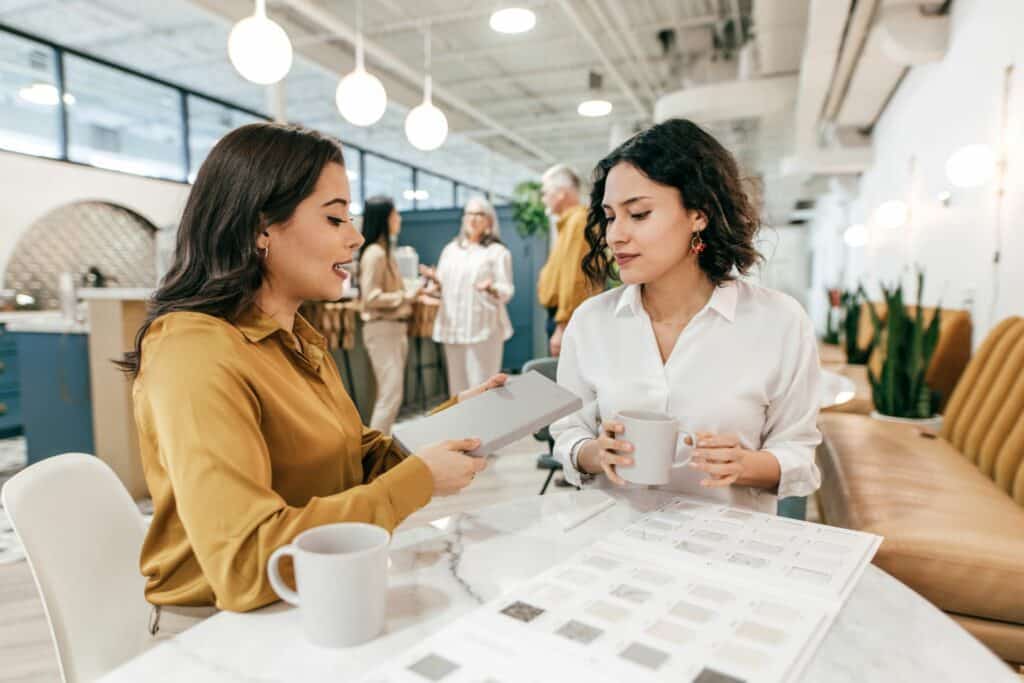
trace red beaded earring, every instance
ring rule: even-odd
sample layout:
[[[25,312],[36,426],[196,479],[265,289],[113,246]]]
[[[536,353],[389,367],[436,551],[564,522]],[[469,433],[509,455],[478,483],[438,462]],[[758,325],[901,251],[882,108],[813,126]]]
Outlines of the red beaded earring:
[[[692,234],[690,247],[692,252],[698,256],[705,251],[706,245],[701,236],[700,231],[696,231]]]

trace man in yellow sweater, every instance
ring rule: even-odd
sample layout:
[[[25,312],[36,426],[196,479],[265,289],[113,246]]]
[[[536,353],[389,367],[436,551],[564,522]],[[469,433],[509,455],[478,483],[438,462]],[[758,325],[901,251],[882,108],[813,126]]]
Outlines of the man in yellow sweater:
[[[560,352],[562,336],[574,310],[587,298],[596,292],[582,271],[582,260],[588,249],[585,237],[587,208],[580,203],[580,182],[578,177],[568,166],[560,164],[549,168],[542,176],[542,199],[550,214],[555,218],[557,235],[556,242],[538,278],[538,301],[548,312],[548,330],[551,355],[557,357]]]

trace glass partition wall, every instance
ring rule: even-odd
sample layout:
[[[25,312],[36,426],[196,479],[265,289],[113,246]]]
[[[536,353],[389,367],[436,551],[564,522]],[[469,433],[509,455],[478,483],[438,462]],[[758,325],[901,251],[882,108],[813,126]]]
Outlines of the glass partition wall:
[[[227,132],[244,124],[270,120],[262,113],[208,96],[0,25],[0,150],[50,158],[116,171],[180,182],[191,182],[214,144]],[[348,175],[351,183],[353,213],[360,214],[366,197],[381,193],[392,197],[400,211],[459,207],[468,195],[487,194],[485,190],[345,142]]]

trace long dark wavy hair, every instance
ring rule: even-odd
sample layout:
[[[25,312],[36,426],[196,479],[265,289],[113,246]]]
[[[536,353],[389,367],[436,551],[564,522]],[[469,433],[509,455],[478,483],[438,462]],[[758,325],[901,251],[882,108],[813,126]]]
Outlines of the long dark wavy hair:
[[[187,200],[178,230],[174,261],[150,301],[148,316],[136,336],[133,349],[115,364],[132,377],[138,375],[143,340],[154,320],[168,313],[181,311],[198,312],[234,321],[252,304],[264,278],[264,262],[256,248],[257,235],[268,225],[290,220],[298,204],[312,193],[324,167],[331,162],[345,165],[339,141],[300,126],[259,123],[243,126],[228,133],[214,146],[198,173]]]
[[[382,195],[378,195],[365,200],[362,221],[362,232],[366,245],[379,244],[384,248],[386,253],[390,254],[391,248],[389,228],[391,214],[395,209],[394,201],[389,197]]]
[[[708,220],[701,236],[707,248],[698,256],[698,264],[716,286],[735,278],[734,271],[744,275],[763,258],[755,246],[755,237],[760,227],[760,215],[744,189],[738,166],[732,154],[707,132],[693,122],[683,119],[670,119],[638,133],[610,153],[597,164],[593,173],[589,212],[585,232],[589,250],[583,260],[583,271],[594,284],[603,287],[611,274],[612,261],[606,240],[607,221],[602,207],[607,176],[618,163],[629,163],[654,182],[679,189],[684,208],[702,212]]]

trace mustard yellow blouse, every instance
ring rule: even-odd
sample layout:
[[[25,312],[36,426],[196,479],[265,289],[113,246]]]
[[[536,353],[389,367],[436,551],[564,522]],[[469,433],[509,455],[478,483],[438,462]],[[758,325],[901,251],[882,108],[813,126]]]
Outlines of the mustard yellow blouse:
[[[555,245],[539,275],[537,288],[539,304],[547,308],[556,308],[555,321],[559,323],[567,323],[575,309],[587,298],[598,291],[590,285],[582,269],[582,261],[589,248],[584,237],[588,210],[583,206],[577,206],[568,210],[558,218],[556,226],[558,237]]]
[[[146,598],[157,605],[211,605],[234,611],[251,610],[277,600],[266,576],[268,555],[309,527],[341,521],[364,521],[390,530],[432,498],[433,478],[423,461],[406,455],[388,438],[363,426],[322,337],[298,315],[294,328],[303,345],[255,306],[235,324],[202,313],[172,313],[155,320],[143,342],[141,367],[133,387],[135,418],[138,427],[144,472],[154,505],[154,517],[141,552],[141,572],[147,577]]]

